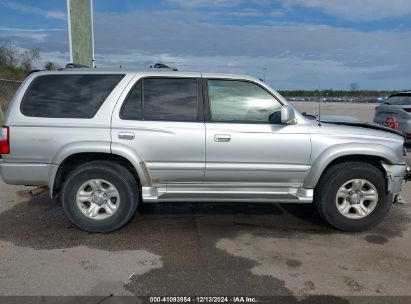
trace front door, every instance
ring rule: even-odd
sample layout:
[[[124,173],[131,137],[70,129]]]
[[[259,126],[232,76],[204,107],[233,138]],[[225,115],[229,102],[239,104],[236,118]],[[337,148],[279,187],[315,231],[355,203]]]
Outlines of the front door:
[[[300,187],[309,169],[311,145],[307,126],[297,124],[289,125],[281,124],[281,110],[282,104],[270,93],[264,88],[253,82],[237,80],[209,79],[207,83],[209,106],[209,116],[206,123],[206,161],[205,184],[214,184],[243,185],[247,187]]]

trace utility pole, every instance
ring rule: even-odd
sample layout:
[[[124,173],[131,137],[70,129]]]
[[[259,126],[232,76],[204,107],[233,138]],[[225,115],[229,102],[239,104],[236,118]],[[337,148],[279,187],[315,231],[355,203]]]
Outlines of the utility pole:
[[[95,67],[94,48],[93,14],[93,5],[92,0],[67,0],[68,30],[69,35],[70,57],[70,63],[79,64],[90,67]]]

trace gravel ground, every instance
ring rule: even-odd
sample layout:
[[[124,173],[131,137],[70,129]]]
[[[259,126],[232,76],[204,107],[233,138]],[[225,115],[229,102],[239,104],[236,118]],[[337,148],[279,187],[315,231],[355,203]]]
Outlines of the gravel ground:
[[[390,214],[380,226],[370,231],[352,234],[339,232],[329,228],[320,221],[309,205],[276,204],[175,204],[141,205],[135,218],[128,226],[117,232],[109,234],[90,234],[79,231],[70,224],[57,200],[50,200],[47,192],[34,198],[29,196],[26,187],[8,186],[0,182],[0,295],[94,295],[105,296],[112,295],[286,295],[294,304],[300,296],[330,295],[329,302],[349,303],[350,296],[400,295],[411,296],[411,207],[411,184],[404,187],[403,196],[407,203],[403,205],[394,205]],[[322,113],[352,115],[370,121],[375,105],[325,104]],[[294,103],[299,110],[316,113],[317,105],[313,103]],[[411,157],[406,160],[411,164]]]

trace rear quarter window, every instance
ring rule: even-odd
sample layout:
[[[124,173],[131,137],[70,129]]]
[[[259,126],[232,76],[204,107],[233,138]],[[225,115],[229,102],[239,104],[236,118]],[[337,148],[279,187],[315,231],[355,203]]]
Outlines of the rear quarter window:
[[[21,111],[23,115],[33,117],[60,118],[77,118],[88,119],[94,117],[97,112],[107,97],[125,75],[121,74],[106,74],[102,75],[98,74],[56,75],[49,75],[39,76],[33,80],[23,98],[21,105]]]

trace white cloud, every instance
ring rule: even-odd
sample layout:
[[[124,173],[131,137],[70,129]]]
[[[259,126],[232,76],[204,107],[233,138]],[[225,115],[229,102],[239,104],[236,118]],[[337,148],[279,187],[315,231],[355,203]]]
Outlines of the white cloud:
[[[233,25],[211,24],[195,21],[190,13],[187,17],[179,11],[178,18],[172,13],[157,12],[148,16],[136,13],[117,14],[95,13],[96,50],[99,54],[97,61],[104,65],[132,67],[147,67],[157,61],[164,61],[180,69],[206,71],[244,73],[250,73],[256,76],[262,76],[262,67],[268,67],[267,78],[278,88],[318,88],[319,86],[329,88],[347,88],[350,82],[359,82],[363,88],[407,88],[411,82],[411,76],[408,71],[411,67],[408,62],[411,32],[391,32],[379,31],[363,32],[351,29],[299,24],[290,25],[284,24],[268,25]],[[171,60],[163,60],[165,55],[171,56]],[[132,27],[133,31],[123,31]]]
[[[0,38],[4,38],[7,40],[23,39],[31,41],[34,43],[45,43],[49,37],[48,31],[49,32],[54,32],[65,31],[62,29],[53,29],[55,28],[47,29],[28,29],[16,28],[4,27],[0,27]]]
[[[212,7],[231,7],[240,5],[242,3],[247,2],[244,0],[167,0],[172,4],[174,4],[185,8],[189,8]]]
[[[362,32],[358,30],[303,24],[243,25],[211,24],[205,22],[197,12],[180,10],[148,13],[103,13],[95,12],[95,40],[97,66],[117,67],[121,65],[126,68],[145,68],[159,61],[186,71],[191,70],[215,72],[227,72],[251,74],[262,78],[264,66],[268,68],[267,79],[276,88],[282,89],[289,88],[347,88],[350,82],[358,82],[362,88],[381,89],[406,89],[411,83],[409,56],[411,31],[376,31]],[[18,38],[13,30],[0,32],[6,40],[8,35],[15,44],[27,48],[37,47],[42,50],[45,58],[53,58],[63,67],[68,61],[68,39],[66,31],[18,32]],[[47,37],[31,37],[30,34],[47,34]]]
[[[18,32],[39,32],[56,31],[65,31],[65,29],[60,29],[54,28],[46,29],[42,28],[38,29],[34,29],[16,28],[4,27],[0,27],[0,31]]]
[[[231,12],[230,15],[232,15],[238,17],[281,17],[285,15],[284,11],[282,10],[274,10],[270,11],[265,9],[253,9],[247,8],[240,10]]]
[[[411,14],[411,0],[252,0],[248,1],[242,0],[167,0],[172,4],[191,9],[196,9],[205,7],[218,9],[226,7],[235,7],[245,3],[252,4],[262,10],[267,10],[270,4],[280,5],[286,8],[290,8],[297,6],[308,8],[317,9],[329,15],[352,21],[373,21],[386,18],[395,18],[405,16]],[[249,16],[266,15],[262,12],[258,13],[245,10],[242,12],[235,13],[239,16]],[[284,16],[283,11],[273,11],[270,15],[274,17]]]
[[[274,10],[270,12],[269,11],[269,16],[274,17],[283,17],[285,14],[286,13],[282,10]]]
[[[264,73],[262,67],[268,67],[267,76],[267,82],[277,89],[292,89],[337,88],[347,89],[352,81],[360,83],[362,88],[392,89],[394,88],[401,89],[409,87],[409,78],[405,78],[397,70],[402,66],[394,64],[381,64],[370,67],[360,66],[349,66],[337,60],[308,59],[294,56],[287,57],[251,56],[205,56],[187,55],[175,56],[164,54],[134,52],[121,54],[110,54],[96,53],[96,60],[98,68],[109,67],[117,67],[121,66],[126,69],[146,69],[155,62],[162,62],[183,71],[216,72],[243,74],[250,74],[256,77],[262,77]],[[378,77],[382,74],[389,75],[394,84]]]
[[[0,6],[1,6],[17,11],[28,14],[34,14],[43,16],[47,18],[49,18],[61,20],[66,20],[66,14],[65,12],[44,10],[37,7],[23,4],[19,3],[15,1],[4,0],[0,0]]]
[[[283,0],[283,7],[302,6],[308,8],[318,9],[327,14],[349,20],[358,21],[371,21],[386,18],[392,18],[404,16],[411,14],[411,0],[405,0],[343,0],[345,1],[337,0]]]
[[[237,17],[258,17],[265,16],[265,12],[261,11],[262,10],[252,9],[243,9],[245,10],[235,11],[231,13],[230,14]]]
[[[383,62],[389,64],[408,63],[411,32],[393,32],[377,31],[363,32],[351,29],[299,24],[291,25],[233,25],[209,24],[192,21],[184,22],[184,16],[179,14],[178,18],[161,13],[156,13],[149,16],[135,13],[119,14],[95,13],[95,22],[96,48],[108,53],[122,53],[126,50],[133,51],[161,53],[177,55],[220,56],[282,56],[294,56],[308,59],[337,60],[349,65],[356,65],[369,66]],[[123,29],[134,29],[127,32]]]

